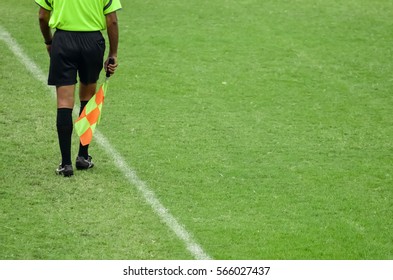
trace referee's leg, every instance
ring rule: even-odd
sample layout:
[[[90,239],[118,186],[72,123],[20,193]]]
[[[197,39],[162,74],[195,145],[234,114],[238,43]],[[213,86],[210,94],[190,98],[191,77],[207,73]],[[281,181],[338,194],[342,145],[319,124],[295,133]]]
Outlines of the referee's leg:
[[[61,164],[56,171],[57,174],[67,176],[73,176],[73,171],[71,157],[71,138],[73,130],[73,126],[72,113],[74,105],[74,95],[77,73],[77,64],[75,61],[75,55],[77,54],[74,49],[73,34],[69,32],[58,30],[54,34],[50,57],[50,65],[48,83],[50,85],[56,86],[57,102],[57,115],[56,122],[59,145],[62,159]]]
[[[78,71],[80,83],[79,95],[81,112],[88,102],[94,95],[96,91],[97,82],[101,71],[103,67],[103,58],[105,50],[105,41],[100,31],[79,33],[77,35],[80,41],[84,43],[80,47],[80,54],[78,66]],[[92,158],[88,153],[89,145],[83,145],[80,142],[76,165],[77,169],[88,169],[94,166],[94,164],[91,160]]]
[[[57,127],[58,137],[62,160],[61,166],[64,168],[66,165],[70,166],[72,165],[71,156],[71,139],[73,128],[72,113],[74,105],[74,97],[75,85],[68,85],[64,86],[56,86],[57,100],[57,119],[56,123]]]

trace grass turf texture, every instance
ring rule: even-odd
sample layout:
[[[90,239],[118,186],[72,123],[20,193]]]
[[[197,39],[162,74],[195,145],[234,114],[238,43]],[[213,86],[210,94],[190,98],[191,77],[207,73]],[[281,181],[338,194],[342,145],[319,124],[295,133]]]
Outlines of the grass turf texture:
[[[392,123],[392,17],[393,3],[389,1],[262,1],[183,1],[173,0],[160,3],[153,1],[123,1],[124,10],[119,13],[121,36],[118,73],[111,78],[100,130],[179,221],[189,230],[210,256],[216,259],[393,259]],[[1,84],[0,201],[0,259],[187,259],[191,257],[183,245],[160,221],[97,145],[93,143],[91,150],[97,166],[90,172],[79,172],[70,180],[52,175],[59,158],[55,129],[55,102],[43,85],[29,76],[24,68],[1,41]],[[33,4],[5,0],[6,14],[0,22],[14,37],[27,53],[46,73],[48,61],[37,23],[37,7]],[[77,140],[75,136],[73,150],[75,155]]]

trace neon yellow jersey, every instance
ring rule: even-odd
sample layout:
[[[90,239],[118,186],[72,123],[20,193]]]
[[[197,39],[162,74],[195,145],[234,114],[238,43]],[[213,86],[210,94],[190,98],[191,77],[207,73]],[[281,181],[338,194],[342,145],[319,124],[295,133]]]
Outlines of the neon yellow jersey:
[[[106,29],[106,24],[105,15],[118,10],[122,8],[120,0],[34,0],[38,5],[47,10],[52,12],[49,24],[50,27],[68,31],[97,31]]]

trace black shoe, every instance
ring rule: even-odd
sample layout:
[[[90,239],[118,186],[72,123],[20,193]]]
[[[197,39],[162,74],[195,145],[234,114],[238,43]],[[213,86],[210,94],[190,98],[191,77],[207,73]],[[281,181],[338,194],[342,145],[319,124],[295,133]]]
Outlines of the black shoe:
[[[64,165],[64,167],[63,168],[61,163],[58,168],[56,170],[56,174],[59,175],[63,175],[65,177],[69,177],[73,176],[74,172],[73,174],[73,169],[72,165]]]
[[[78,156],[76,159],[76,168],[79,170],[83,170],[92,168],[94,165],[93,161],[92,163],[92,158],[89,154],[88,159],[86,159],[82,156]]]

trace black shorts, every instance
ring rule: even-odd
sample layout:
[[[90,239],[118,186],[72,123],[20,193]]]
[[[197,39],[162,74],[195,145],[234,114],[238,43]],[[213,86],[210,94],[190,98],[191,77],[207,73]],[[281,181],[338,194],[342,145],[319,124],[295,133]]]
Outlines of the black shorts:
[[[79,32],[56,30],[53,39],[50,56],[50,64],[48,84],[58,86],[72,85],[77,83],[77,74],[79,74],[80,83],[87,84],[96,83],[103,66],[103,61],[105,49],[105,40],[100,31],[88,32]]]

